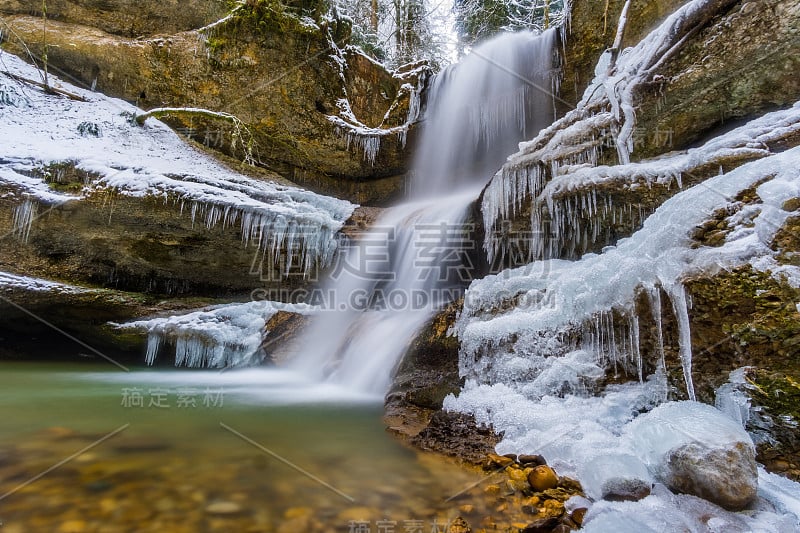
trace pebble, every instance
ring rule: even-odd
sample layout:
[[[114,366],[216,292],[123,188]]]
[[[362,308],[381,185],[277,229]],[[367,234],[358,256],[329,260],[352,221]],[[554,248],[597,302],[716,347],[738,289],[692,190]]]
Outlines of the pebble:
[[[530,523],[529,523],[522,529],[522,533],[551,533],[555,527],[559,525],[558,519],[554,518],[543,518]]]
[[[70,521],[63,522],[58,529],[59,533],[78,533],[82,532],[86,530],[86,522],[82,520],[68,520]]]
[[[227,515],[236,514],[242,511],[242,507],[238,504],[234,502],[226,501],[220,501],[209,504],[206,508],[206,512],[210,514],[223,515]]]
[[[353,507],[340,512],[337,517],[341,523],[347,523],[351,521],[360,521],[373,519],[381,513],[378,510],[367,507]]]
[[[448,533],[471,533],[472,530],[468,523],[461,517],[458,517],[449,524],[447,529]]]
[[[554,488],[558,485],[558,477],[551,467],[540,465],[533,469],[528,476],[528,481],[530,485],[535,491],[540,492]]]
[[[519,455],[518,460],[519,463],[525,466],[532,466],[547,465],[546,461],[543,456],[539,455]]]
[[[507,467],[514,464],[516,462],[510,458],[505,456],[501,456],[494,454],[490,453],[488,456],[488,465],[490,468],[495,466],[500,467]]]

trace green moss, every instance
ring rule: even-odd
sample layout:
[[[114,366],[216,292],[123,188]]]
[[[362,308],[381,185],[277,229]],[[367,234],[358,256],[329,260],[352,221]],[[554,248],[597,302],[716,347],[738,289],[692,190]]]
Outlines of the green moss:
[[[79,194],[84,189],[85,183],[94,176],[90,173],[75,167],[75,161],[61,161],[33,169],[28,174],[43,180],[54,190],[70,194]]]
[[[800,377],[797,373],[787,374],[759,370],[750,378],[750,382],[753,387],[751,395],[755,402],[766,409],[771,416],[780,418],[785,417],[790,417],[800,422]]]

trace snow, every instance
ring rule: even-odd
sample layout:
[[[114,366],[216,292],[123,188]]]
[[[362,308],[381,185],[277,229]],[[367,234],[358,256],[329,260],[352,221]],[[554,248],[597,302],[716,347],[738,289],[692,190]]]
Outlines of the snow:
[[[228,368],[234,366],[248,366],[259,363],[265,355],[261,347],[267,321],[280,310],[308,315],[314,309],[306,304],[289,304],[266,301],[254,301],[246,303],[220,305],[184,314],[114,325],[120,328],[145,330],[148,334],[146,362],[151,365],[167,343],[175,346],[175,366]]]
[[[659,26],[636,45],[621,52],[612,70],[602,73],[590,84],[578,106],[580,108],[606,98],[611,106],[613,115],[620,127],[616,139],[616,144],[620,163],[625,164],[630,163],[630,155],[633,151],[633,133],[635,126],[634,92],[653,70],[673,49],[675,43],[707,5],[716,0],[691,0],[679,8],[664,20]],[[624,27],[627,8],[621,13],[620,26]]]
[[[0,120],[4,125],[0,135],[0,185],[13,184],[23,197],[50,205],[108,190],[131,197],[156,197],[176,206],[176,213],[189,206],[194,217],[201,216],[206,227],[239,224],[245,244],[252,242],[272,260],[278,257],[281,249],[296,251],[308,272],[316,261],[324,266],[332,260],[336,248],[335,235],[355,208],[351,203],[289,186],[248,178],[221,165],[205,154],[185,144],[178,135],[161,122],[150,119],[141,127],[134,125],[131,119],[142,111],[125,102],[72,86],[53,77],[52,84],[85,98],[85,102],[45,94],[40,90],[20,83],[0,74],[0,83],[25,94],[28,106],[0,105]],[[43,180],[26,176],[32,169],[70,161],[79,169],[94,175],[78,197],[53,193]],[[10,74],[32,79],[38,79],[37,71],[15,56],[3,52],[0,58]],[[98,136],[82,133],[78,127],[87,123],[98,127]]]
[[[66,294],[76,294],[92,290],[75,286],[32,277],[5,272],[0,271],[0,291],[7,292],[15,290],[19,290],[37,292],[52,292]]]
[[[792,516],[776,510],[774,505],[766,500],[761,503],[759,509],[746,513],[735,513],[726,511],[702,499],[689,495],[672,494],[664,485],[656,484],[650,496],[636,502],[598,502],[592,505],[585,517],[582,531],[593,533],[606,533],[610,531],[617,533],[655,533],[676,531],[694,533],[767,533],[795,531],[798,523]]]

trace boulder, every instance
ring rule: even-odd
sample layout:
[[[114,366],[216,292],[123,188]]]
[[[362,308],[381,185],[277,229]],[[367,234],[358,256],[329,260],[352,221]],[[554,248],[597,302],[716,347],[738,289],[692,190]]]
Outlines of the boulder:
[[[639,457],[648,467],[655,477],[676,492],[692,494],[708,500],[730,510],[742,510],[755,499],[758,487],[758,478],[754,444],[743,428],[715,408],[698,402],[685,401],[666,403],[633,421],[626,431]]]

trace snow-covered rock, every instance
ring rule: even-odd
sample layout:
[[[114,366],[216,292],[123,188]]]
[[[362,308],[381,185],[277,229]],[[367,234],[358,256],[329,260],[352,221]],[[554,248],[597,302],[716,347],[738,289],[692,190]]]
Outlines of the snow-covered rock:
[[[627,429],[627,434],[633,441],[633,447],[654,476],[674,491],[696,495],[732,510],[741,510],[755,499],[758,487],[758,477],[754,445],[750,437],[741,426],[713,407],[697,402],[685,401],[667,403],[636,419]]]
[[[586,463],[581,472],[580,479],[584,488],[590,496],[596,499],[604,499],[614,501],[633,501],[641,499],[650,494],[653,479],[644,463],[632,454],[603,454]]]

